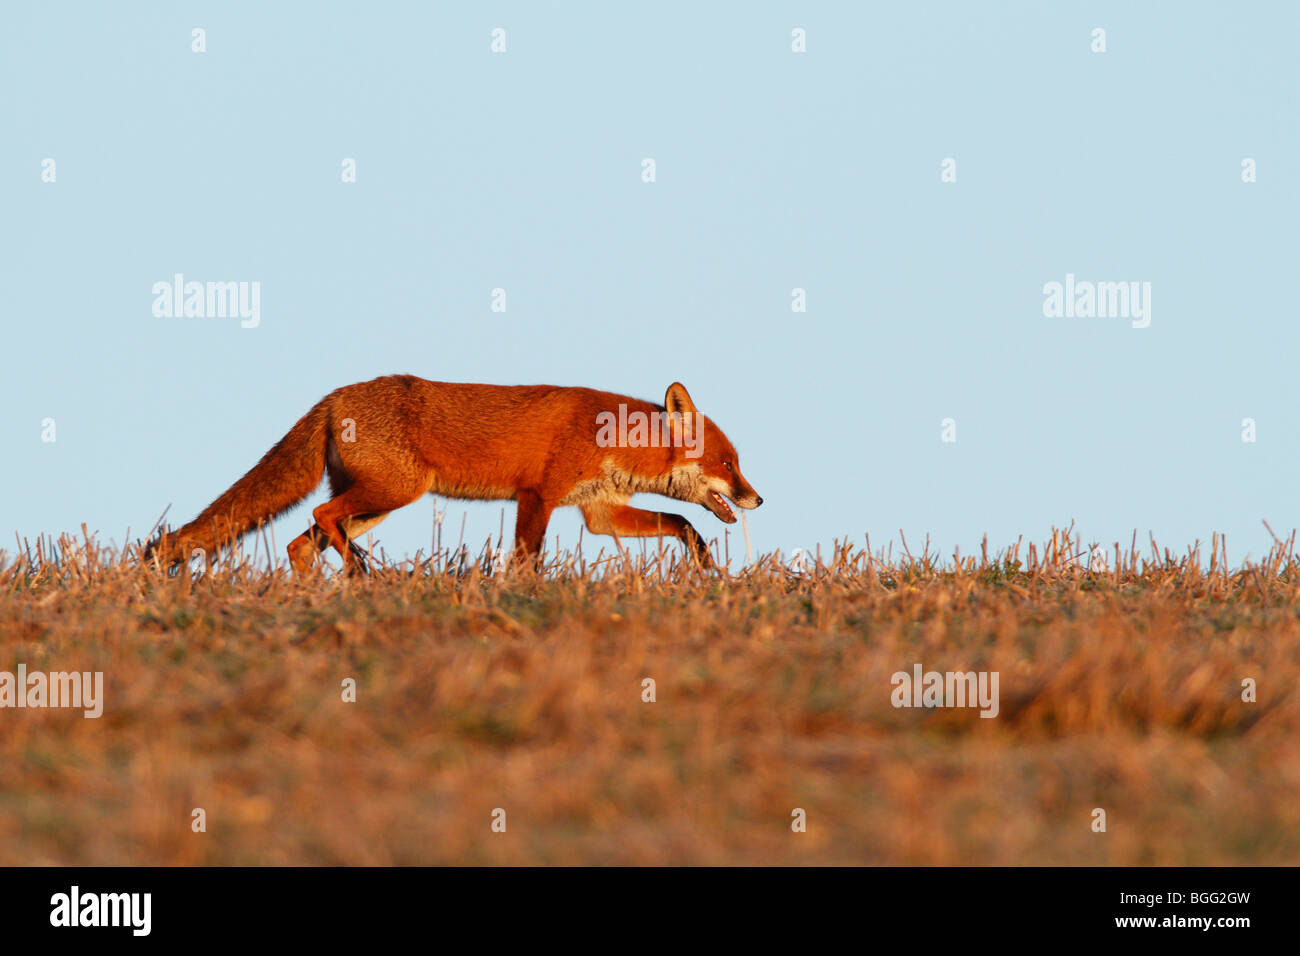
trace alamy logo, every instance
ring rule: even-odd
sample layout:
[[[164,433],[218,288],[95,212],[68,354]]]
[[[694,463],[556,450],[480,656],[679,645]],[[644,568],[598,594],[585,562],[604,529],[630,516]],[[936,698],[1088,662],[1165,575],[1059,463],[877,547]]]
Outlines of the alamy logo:
[[[131,927],[135,936],[149,936],[151,929],[151,893],[81,893],[78,885],[73,885],[68,893],[56,893],[51,898],[50,924],[55,927]]]
[[[1151,283],[1134,281],[1107,282],[1077,281],[1073,273],[1066,273],[1065,283],[1050,281],[1043,286],[1043,316],[1051,318],[1129,318],[1133,328],[1147,328],[1151,322]]]
[[[0,708],[81,708],[85,718],[99,718],[103,711],[103,672],[28,672],[25,663],[19,663],[16,673],[0,670]]]
[[[901,670],[891,676],[891,683],[895,688],[891,694],[891,702],[895,708],[910,707],[980,707],[980,718],[995,718],[999,712],[999,672],[934,672],[923,672],[922,664],[917,663],[910,674]]]
[[[155,297],[152,308],[153,316],[161,318],[215,318],[238,317],[242,328],[256,328],[260,323],[260,281],[201,282],[195,281],[185,282],[183,274],[177,273],[170,282],[160,281],[153,284],[152,293]]]
[[[695,413],[628,411],[627,403],[620,403],[617,415],[611,411],[602,411],[595,417],[599,429],[595,443],[600,447],[685,447],[687,458],[699,458],[702,454],[703,435]]]

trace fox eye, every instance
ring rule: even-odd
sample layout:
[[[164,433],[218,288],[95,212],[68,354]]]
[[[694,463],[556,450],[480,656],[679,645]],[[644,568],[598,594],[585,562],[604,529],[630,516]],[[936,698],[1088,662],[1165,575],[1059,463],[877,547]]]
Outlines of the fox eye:
[[[731,461],[724,461],[724,465],[728,472],[730,472],[733,470]]]

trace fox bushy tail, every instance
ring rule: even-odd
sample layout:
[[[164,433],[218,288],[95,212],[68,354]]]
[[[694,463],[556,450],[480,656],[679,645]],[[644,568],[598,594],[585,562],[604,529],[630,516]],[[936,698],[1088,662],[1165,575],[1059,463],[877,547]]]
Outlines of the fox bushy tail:
[[[148,545],[143,553],[146,561],[156,556],[164,567],[170,567],[188,559],[195,549],[202,549],[211,560],[220,547],[232,544],[259,525],[280,515],[304,499],[318,486],[324,472],[328,437],[328,413],[323,400],[301,418],[280,441],[267,452],[256,465],[189,523]]]

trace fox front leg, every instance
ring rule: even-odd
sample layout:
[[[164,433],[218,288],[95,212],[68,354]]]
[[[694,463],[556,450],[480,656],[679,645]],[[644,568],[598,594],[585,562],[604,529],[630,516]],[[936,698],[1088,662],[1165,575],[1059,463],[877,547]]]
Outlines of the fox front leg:
[[[716,566],[704,537],[681,515],[647,510],[624,505],[589,505],[582,508],[587,529],[594,534],[606,534],[620,537],[675,537],[685,544],[693,557],[704,570],[716,570]]]

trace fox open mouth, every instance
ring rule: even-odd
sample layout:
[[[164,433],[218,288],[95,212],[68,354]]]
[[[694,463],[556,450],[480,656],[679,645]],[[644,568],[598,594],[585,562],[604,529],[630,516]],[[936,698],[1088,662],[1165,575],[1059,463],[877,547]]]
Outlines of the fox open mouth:
[[[721,520],[726,523],[733,523],[737,520],[731,508],[723,496],[717,492],[711,490],[706,494],[705,506]]]

